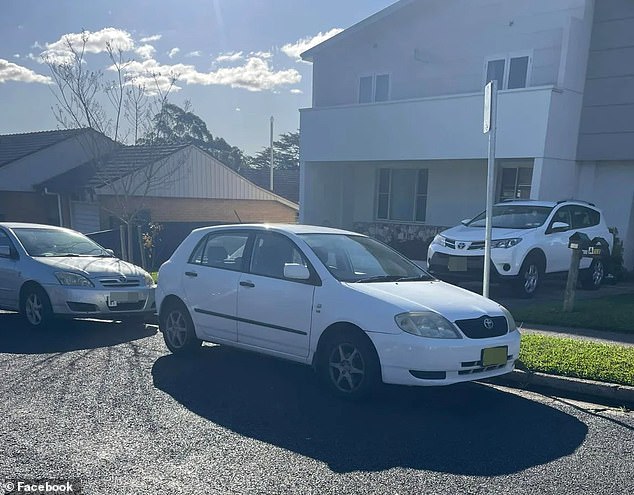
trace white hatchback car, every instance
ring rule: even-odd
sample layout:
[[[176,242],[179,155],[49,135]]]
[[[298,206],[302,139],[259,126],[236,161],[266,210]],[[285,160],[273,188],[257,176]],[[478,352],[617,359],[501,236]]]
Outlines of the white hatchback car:
[[[378,382],[407,385],[443,385],[500,375],[512,371],[519,353],[520,336],[512,316],[505,308],[486,298],[437,280],[389,247],[369,237],[341,230],[303,225],[243,225],[197,228],[186,238],[160,270],[156,295],[160,326],[167,346],[174,353],[192,352],[206,341],[254,351],[314,366],[331,390],[344,397],[362,397]]]
[[[545,274],[565,273],[569,270],[572,251],[568,248],[569,239],[573,232],[585,233],[591,240],[598,237],[606,241],[611,252],[614,241],[601,211],[592,204],[579,201],[546,201],[514,200],[496,204],[493,208],[492,250],[491,255],[493,277],[498,280],[511,282],[518,296],[531,297],[538,288]],[[485,212],[470,220],[466,220],[460,225],[444,231],[435,237],[428,249],[427,264],[431,273],[449,281],[476,278],[482,280],[484,260]],[[598,289],[604,277],[604,261],[609,252],[604,252],[601,258],[582,258],[580,266],[580,282],[585,289]]]

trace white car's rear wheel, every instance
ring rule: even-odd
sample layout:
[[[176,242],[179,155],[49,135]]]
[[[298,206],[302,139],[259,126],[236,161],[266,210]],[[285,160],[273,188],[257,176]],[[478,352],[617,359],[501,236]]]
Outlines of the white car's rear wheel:
[[[593,260],[589,268],[583,271],[580,278],[581,285],[583,289],[590,290],[597,290],[602,284],[605,272],[604,271],[604,265],[601,259],[598,258]]]
[[[166,345],[171,352],[175,354],[184,354],[193,352],[201,347],[202,341],[196,336],[193,322],[185,306],[181,303],[172,303],[162,312],[160,322],[160,328],[163,334],[164,340]]]

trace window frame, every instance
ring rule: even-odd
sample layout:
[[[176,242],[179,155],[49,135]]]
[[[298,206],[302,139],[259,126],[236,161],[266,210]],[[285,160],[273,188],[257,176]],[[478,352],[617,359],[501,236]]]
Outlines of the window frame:
[[[305,285],[320,286],[322,285],[322,281],[314,267],[304,252],[292,238],[280,232],[268,231],[263,230],[259,231],[253,232],[250,241],[248,261],[245,273],[255,276],[295,283],[300,283]],[[252,264],[258,238],[265,235],[270,235],[279,237],[284,239],[292,245],[295,250],[299,253],[306,265],[311,276],[306,280],[292,279],[284,277],[279,277],[253,272],[252,268]]]
[[[510,164],[508,165],[500,165],[497,177],[497,183],[496,187],[497,193],[497,202],[500,202],[510,200],[515,200],[530,199],[530,193],[532,190],[532,182],[534,170],[534,167],[530,166],[525,166],[521,164]],[[529,192],[529,198],[518,198],[516,195],[520,185],[519,183],[520,169],[531,169],[531,182]],[[514,195],[510,198],[502,196],[504,188],[503,179],[504,170],[508,169],[511,169],[515,171],[514,191]]]
[[[392,72],[383,71],[382,72],[364,73],[359,74],[358,78],[357,91],[357,104],[362,104],[383,103],[391,101],[392,79]],[[376,88],[377,86],[376,81],[378,76],[387,76],[388,80],[387,99],[383,100],[377,101],[376,96]],[[371,95],[370,101],[365,102],[361,102],[361,80],[364,78],[371,78]]]
[[[396,168],[382,167],[377,169],[376,176],[375,201],[374,214],[375,221],[396,223],[405,224],[426,224],[427,220],[427,215],[429,191],[429,168],[413,168],[415,167]],[[414,193],[412,200],[412,220],[395,220],[391,218],[391,198],[393,193],[392,172],[395,170],[412,170],[416,172],[415,186]],[[386,169],[388,173],[387,214],[386,218],[379,217],[379,196],[386,194],[380,192],[380,188],[381,172]],[[420,220],[416,219],[417,207],[417,202],[420,197],[425,197],[425,202],[424,219]],[[426,174],[426,181],[427,188],[424,193],[419,192],[420,173],[424,171]]]
[[[510,91],[526,89],[531,87],[533,60],[534,50],[522,50],[505,53],[500,53],[492,55],[486,57],[484,62],[483,77],[483,81],[482,85],[484,86],[488,83],[487,78],[488,66],[489,62],[500,60],[504,60],[505,62],[502,88],[498,86],[498,90],[508,90]],[[513,59],[527,57],[528,57],[528,62],[526,72],[526,85],[522,88],[508,88],[508,84],[510,73],[511,60]]]
[[[250,247],[253,242],[253,232],[246,230],[227,230],[223,231],[214,231],[206,233],[196,244],[188,257],[187,264],[199,267],[217,269],[241,273],[246,273],[245,266],[250,266],[250,257],[251,251]],[[199,248],[202,246],[204,250],[208,241],[211,236],[220,236],[223,235],[246,235],[247,237],[242,258],[242,267],[239,269],[234,269],[227,266],[218,266],[195,262],[193,259]]]

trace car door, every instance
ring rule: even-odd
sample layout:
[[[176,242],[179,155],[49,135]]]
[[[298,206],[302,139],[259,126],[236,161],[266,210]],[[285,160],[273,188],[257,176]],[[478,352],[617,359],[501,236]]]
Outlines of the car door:
[[[238,291],[238,342],[263,349],[300,357],[308,357],[314,292],[318,279],[309,263],[296,245],[287,237],[281,234],[270,232],[263,232],[256,235],[254,240],[249,272],[241,274]],[[284,267],[286,263],[300,264],[309,268],[311,275],[310,280],[292,280],[284,277]]]
[[[228,230],[207,234],[197,245],[183,269],[182,278],[182,286],[186,295],[191,315],[199,336],[210,341],[220,340],[237,342],[236,310],[237,306],[237,290],[242,270],[246,262],[243,255],[247,250],[249,231]]]
[[[4,248],[0,254],[0,307],[7,309],[18,309],[19,305],[18,297],[20,285],[19,266],[19,259],[4,251],[7,251],[15,253],[15,249],[11,240],[8,235],[4,230],[0,229],[0,247]]]
[[[571,252],[568,246],[569,237],[573,234],[572,225],[572,218],[573,206],[569,205],[565,205],[556,210],[546,230],[546,241],[547,247],[546,251],[547,265],[546,270],[549,272],[561,272],[569,270]],[[558,222],[565,223],[570,227],[563,230],[554,229],[554,224]]]

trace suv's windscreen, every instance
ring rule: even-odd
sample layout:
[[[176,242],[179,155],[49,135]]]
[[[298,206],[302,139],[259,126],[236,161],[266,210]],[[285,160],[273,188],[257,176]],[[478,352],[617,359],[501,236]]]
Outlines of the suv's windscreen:
[[[531,229],[543,225],[552,211],[553,207],[525,205],[498,205],[493,207],[492,216],[492,227],[497,228],[520,229]],[[483,212],[467,223],[467,226],[474,227],[485,227],[486,217],[486,212]]]
[[[373,239],[360,236],[341,234],[302,234],[301,236],[334,277],[341,281],[350,282],[418,281],[434,279],[428,273],[389,247]]]
[[[95,256],[112,257],[104,248],[85,236],[79,233],[54,229],[15,228],[13,231],[29,255],[35,257],[50,257]]]

